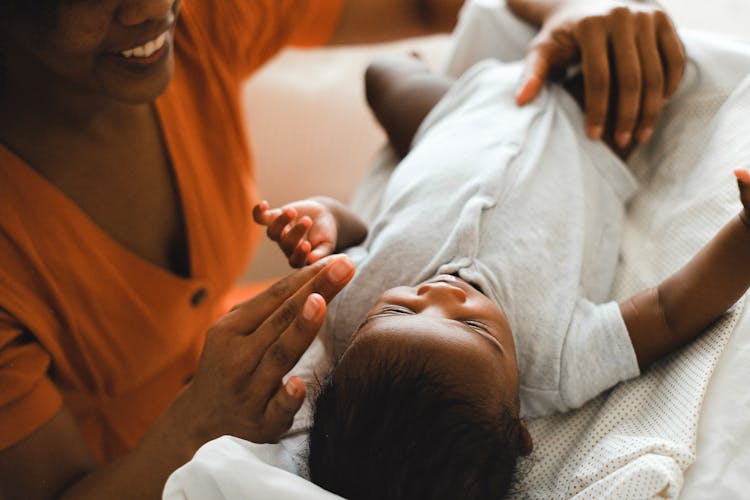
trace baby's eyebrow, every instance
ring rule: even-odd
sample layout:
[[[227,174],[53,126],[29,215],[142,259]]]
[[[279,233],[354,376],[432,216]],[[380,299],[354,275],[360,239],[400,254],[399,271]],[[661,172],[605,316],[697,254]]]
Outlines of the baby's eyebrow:
[[[386,315],[388,311],[380,311],[376,313],[368,316],[363,320],[355,330],[355,334],[368,324],[373,320],[382,317]]]
[[[374,319],[381,318],[379,317],[398,315],[399,313],[395,310],[398,308],[402,308],[403,306],[394,305],[390,307],[387,305],[380,309],[376,312],[366,317],[359,325],[356,329],[355,333],[360,330]]]
[[[473,328],[465,323],[459,320],[455,320],[465,329],[470,331],[481,336],[491,343],[493,347],[500,350],[500,352],[504,353],[504,349],[500,341],[489,333]]]

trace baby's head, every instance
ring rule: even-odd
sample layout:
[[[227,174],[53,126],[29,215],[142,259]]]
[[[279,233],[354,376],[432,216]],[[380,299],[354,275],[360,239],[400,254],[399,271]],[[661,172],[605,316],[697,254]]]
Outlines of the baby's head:
[[[351,343],[327,381],[317,401],[310,441],[309,467],[312,481],[349,499],[410,499],[419,498],[448,499],[501,498],[509,487],[518,457],[531,451],[530,437],[519,417],[518,376],[513,338],[506,318],[497,306],[468,283],[456,277],[443,275],[415,287],[400,287],[389,290],[380,297],[354,336]]]

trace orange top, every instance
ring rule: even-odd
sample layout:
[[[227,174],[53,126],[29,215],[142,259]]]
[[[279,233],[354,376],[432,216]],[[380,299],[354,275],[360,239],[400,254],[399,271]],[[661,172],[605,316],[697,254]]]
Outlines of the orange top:
[[[138,257],[105,233],[72,201],[18,157],[0,144],[0,381],[0,450],[15,444],[50,420],[65,402],[72,409],[91,453],[106,462],[133,447],[153,421],[165,410],[197,365],[205,331],[215,317],[216,307],[244,269],[257,240],[249,210],[256,197],[241,107],[241,81],[287,44],[311,45],[325,42],[337,24],[342,0],[251,0],[235,1],[185,0],[175,34],[176,67],[173,81],[156,106],[177,180],[188,236],[191,278],[181,278]]]

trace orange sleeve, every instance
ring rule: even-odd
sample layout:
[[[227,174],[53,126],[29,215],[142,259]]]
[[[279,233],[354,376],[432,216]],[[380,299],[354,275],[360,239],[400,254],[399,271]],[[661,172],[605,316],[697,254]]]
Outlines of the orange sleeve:
[[[246,76],[286,46],[293,45],[310,47],[324,44],[330,39],[337,27],[343,5],[343,0],[183,0],[183,15],[190,17],[190,23],[195,23],[218,56],[241,75]]]
[[[50,357],[34,339],[24,334],[24,330],[6,313],[0,309],[0,450],[6,449],[29,435],[52,419],[62,406],[62,397],[47,375],[50,362]]]

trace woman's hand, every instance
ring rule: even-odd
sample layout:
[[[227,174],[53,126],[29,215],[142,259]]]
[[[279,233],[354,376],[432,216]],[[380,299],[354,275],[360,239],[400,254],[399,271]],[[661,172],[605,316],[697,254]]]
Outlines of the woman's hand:
[[[227,433],[257,443],[275,442],[288,430],[305,397],[306,389],[299,379],[292,377],[283,385],[282,379],[294,366],[312,342],[324,320],[327,303],[347,284],[354,274],[354,264],[344,256],[333,256],[299,271],[282,280],[260,295],[237,306],[209,330],[200,364],[192,381],[176,402],[171,410],[190,422],[194,440],[200,444]]]
[[[334,215],[327,205],[313,199],[307,199],[291,203],[276,209],[270,209],[268,202],[263,201],[254,207],[253,213],[254,221],[267,227],[267,234],[270,239],[276,242],[288,259],[289,263],[292,267],[301,267],[309,263],[313,263],[332,253],[336,247],[338,232],[337,222]]]
[[[354,264],[345,256],[334,256],[288,276],[257,297],[238,306],[209,330],[198,369],[190,383],[170,407],[153,425],[134,449],[106,466],[102,466],[89,454],[71,411],[65,405],[54,418],[21,442],[0,452],[0,497],[11,499],[60,498],[158,498],[169,475],[193,456],[197,449],[209,440],[227,434],[258,442],[277,441],[289,427],[304,399],[306,390],[301,381],[293,377],[283,385],[282,378],[296,363],[315,337],[326,313],[326,304],[347,284],[354,274]]]
[[[528,103],[537,96],[550,73],[562,71],[575,64],[581,63],[585,89],[585,108],[587,132],[592,139],[600,139],[611,122],[616,144],[624,148],[636,141],[644,144],[651,138],[658,117],[667,100],[675,94],[683,75],[686,61],[684,48],[668,15],[656,3],[610,0],[509,0],[508,4],[515,13],[526,20],[541,27],[540,31],[531,43],[526,60],[526,69],[519,86],[517,100],[520,105]]]

